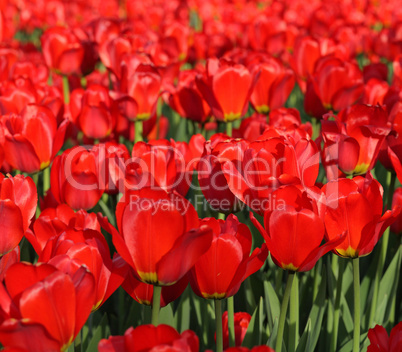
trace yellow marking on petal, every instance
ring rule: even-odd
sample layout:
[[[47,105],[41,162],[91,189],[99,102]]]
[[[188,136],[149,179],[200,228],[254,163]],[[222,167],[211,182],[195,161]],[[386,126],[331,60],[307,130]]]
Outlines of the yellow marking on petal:
[[[231,122],[235,120],[237,120],[241,118],[241,113],[236,113],[230,112],[232,113],[224,114],[224,121],[227,122]]]
[[[156,284],[158,283],[158,279],[157,274],[156,272],[148,272],[146,273],[144,272],[139,271],[137,272],[142,281],[147,283],[150,284]]]
[[[358,256],[358,255],[357,251],[350,246],[345,250],[341,249],[336,249],[337,253],[342,257],[351,258],[357,258]]]
[[[331,103],[323,103],[323,107],[327,110],[332,110],[332,106]]]
[[[265,105],[263,105],[256,107],[257,112],[263,114],[268,114],[270,110],[269,106],[268,106],[264,104]]]
[[[296,267],[291,263],[287,264],[281,263],[282,264],[282,268],[285,270],[293,271],[295,272],[299,269]]]
[[[50,165],[50,161],[45,161],[47,162],[42,162],[40,165],[40,170],[42,170],[46,168]]]
[[[226,297],[226,293],[225,292],[223,293],[213,293],[212,295],[204,292],[202,292],[202,296],[207,299],[224,299]]]
[[[370,164],[364,163],[360,163],[362,164],[357,165],[353,171],[354,176],[355,175],[366,174],[369,168]]]
[[[150,118],[150,113],[146,112],[146,113],[137,114],[135,119],[133,120],[146,120]]]

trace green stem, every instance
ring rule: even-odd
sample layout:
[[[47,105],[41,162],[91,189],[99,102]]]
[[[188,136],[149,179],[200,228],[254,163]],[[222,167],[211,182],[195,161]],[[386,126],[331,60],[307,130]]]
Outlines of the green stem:
[[[369,317],[368,328],[371,328],[374,321],[378,300],[378,296],[380,281],[382,275],[388,248],[389,236],[390,228],[388,227],[385,231],[382,237],[381,243],[380,254],[374,280],[373,287],[373,296],[370,311]],[[392,200],[395,186],[396,176],[396,172],[389,172],[387,179],[388,188],[387,199],[387,209],[392,209]]]
[[[353,275],[354,297],[354,321],[353,344],[353,352],[359,352],[360,338],[360,285],[359,262],[359,257],[353,259]]]
[[[276,270],[275,285],[275,291],[277,294],[281,291],[282,283],[283,276],[284,270],[280,269],[281,270]]]
[[[223,350],[223,339],[222,318],[222,301],[217,299],[215,299],[215,312],[216,332],[216,351],[218,352],[222,352]]]
[[[38,189],[38,184],[39,180],[38,178],[39,174],[37,173],[35,173],[31,175],[32,179],[33,180],[35,184],[37,189]],[[37,203],[36,212],[36,218],[38,218],[41,212],[39,206],[39,202]]]
[[[64,75],[63,74],[62,80],[63,90],[64,102],[65,104],[69,104],[70,102],[70,97],[69,84],[68,77]]]
[[[299,289],[298,278],[295,272],[294,281],[292,286],[290,298],[290,307],[289,330],[289,343],[288,352],[294,352],[298,343],[299,335],[298,336],[299,326]]]
[[[226,135],[230,137],[232,137],[233,123],[231,122],[226,122]]]
[[[153,288],[153,295],[152,308],[152,312],[151,323],[155,326],[157,326],[158,325],[159,317],[160,306],[161,294],[162,287],[154,285]]]
[[[134,143],[136,143],[140,141],[143,141],[143,135],[142,137],[143,131],[143,121],[141,120],[135,120],[134,125],[135,132],[135,136]]]
[[[295,274],[294,272],[289,271],[288,274],[287,282],[284,295],[281,306],[279,322],[277,337],[275,351],[277,352],[281,352],[283,339],[284,329],[287,311],[291,290],[292,285]]]
[[[228,322],[229,342],[229,347],[234,347],[235,345],[235,336],[234,317],[234,296],[232,296],[227,298],[228,316]]]
[[[344,258],[340,258],[339,262],[338,263],[338,274],[336,290],[336,294],[334,308],[334,319],[333,332],[331,336],[331,339],[330,352],[335,352],[337,347],[337,342],[339,323],[340,307],[340,303],[342,295],[343,274],[345,267],[346,261]],[[338,259],[339,257],[335,256],[334,257]]]
[[[50,166],[46,167],[48,168],[43,169],[43,174],[42,172],[43,180],[43,194],[44,196],[49,189],[50,187]]]

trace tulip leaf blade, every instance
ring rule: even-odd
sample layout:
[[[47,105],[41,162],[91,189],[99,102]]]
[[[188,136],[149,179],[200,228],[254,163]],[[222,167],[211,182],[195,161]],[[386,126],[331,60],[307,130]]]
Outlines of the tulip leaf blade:
[[[98,345],[101,339],[107,338],[110,334],[110,329],[108,321],[107,314],[105,313],[102,318],[99,324],[96,328],[93,333],[93,335],[85,351],[88,352],[97,352],[98,350]]]
[[[280,302],[278,297],[271,283],[267,281],[264,281],[264,288],[265,298],[266,312],[267,314],[269,331],[273,331],[274,324],[275,320],[279,321],[280,309]]]
[[[322,323],[327,304],[326,301],[326,291],[327,287],[326,270],[325,266],[323,266],[322,271],[322,279],[314,302],[308,319],[312,324],[307,324],[305,330],[310,329],[307,340],[306,345],[306,351],[314,351],[318,341],[319,336],[321,331]]]
[[[401,262],[402,256],[402,246],[400,246],[398,250],[387,269],[380,282],[378,297],[378,302],[383,302],[377,308],[375,317],[375,321],[377,324],[381,324],[387,321],[388,322],[390,317],[392,313],[392,298],[396,293],[398,285],[398,280],[400,273]]]

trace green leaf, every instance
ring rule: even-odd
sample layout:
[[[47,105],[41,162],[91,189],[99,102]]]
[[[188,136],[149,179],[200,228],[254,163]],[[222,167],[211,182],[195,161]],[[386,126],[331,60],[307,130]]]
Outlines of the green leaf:
[[[264,281],[264,288],[265,298],[266,312],[267,314],[269,331],[272,332],[274,326],[274,322],[279,320],[280,312],[280,302],[272,285],[271,282]]]
[[[164,324],[169,325],[173,327],[177,330],[177,328],[173,311],[172,305],[171,303],[166,306],[160,309],[159,316],[159,324]]]
[[[254,311],[247,330],[246,334],[242,343],[242,346],[246,347],[251,348],[256,345],[256,341],[260,340],[259,339],[260,334],[258,322],[259,322],[259,306],[257,306]]]
[[[99,324],[95,330],[86,350],[86,352],[97,352],[98,350],[98,345],[101,339],[106,338],[110,335],[110,329],[108,323],[107,315],[105,314],[104,314]]]
[[[382,302],[377,308],[375,319],[375,323],[381,325],[389,320],[389,318],[392,313],[392,298],[396,293],[397,288],[398,284],[398,280],[400,273],[401,262],[402,252],[402,246],[400,246],[398,251],[392,260],[383,277],[380,282],[378,297],[378,302]]]
[[[338,351],[339,352],[349,352],[353,350],[353,339],[349,339]],[[367,332],[366,332],[360,335],[360,351],[365,351],[368,349],[366,348],[365,350],[363,346],[362,345],[364,341],[364,346],[367,346],[368,345],[366,340],[365,340],[367,336]]]
[[[175,317],[177,320],[177,330],[180,332],[190,329],[190,294],[191,290],[188,286],[181,296],[179,305],[178,305]]]
[[[300,339],[297,347],[296,352],[303,352],[307,351],[306,349],[308,337],[311,331],[311,321],[312,320],[308,319],[305,329],[305,330]]]
[[[322,325],[323,317],[327,306],[326,301],[326,282],[327,284],[326,275],[326,271],[325,266],[323,266],[322,273],[322,279],[318,290],[317,295],[312,308],[308,319],[312,324],[307,323],[305,330],[309,331],[307,340],[306,345],[306,351],[314,351],[317,344],[321,329]]]

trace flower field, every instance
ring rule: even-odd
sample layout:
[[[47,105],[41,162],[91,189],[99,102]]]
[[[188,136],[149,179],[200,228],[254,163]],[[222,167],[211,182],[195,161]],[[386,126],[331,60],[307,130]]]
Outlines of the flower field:
[[[400,278],[402,251],[402,8],[397,0],[332,0],[328,1],[274,0],[145,0],[7,0],[0,4],[0,350],[10,352],[315,352],[402,352],[402,284]]]

